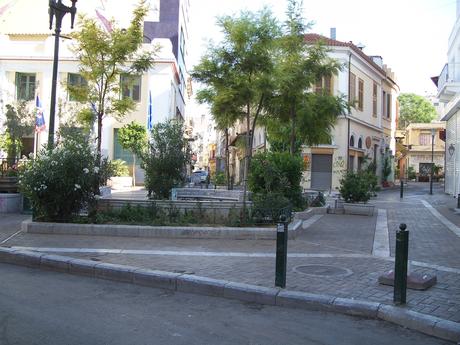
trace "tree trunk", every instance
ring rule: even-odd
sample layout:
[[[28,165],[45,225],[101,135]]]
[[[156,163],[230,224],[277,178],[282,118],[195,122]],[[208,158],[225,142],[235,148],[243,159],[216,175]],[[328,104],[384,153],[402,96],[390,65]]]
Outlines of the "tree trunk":
[[[246,118],[246,134],[247,132],[246,139],[247,137],[246,145],[244,165],[243,180],[243,209],[241,222],[246,222],[246,215],[247,211],[246,207],[247,195],[247,186],[249,167],[249,163],[250,151],[252,148],[252,143],[250,129],[250,106],[248,103],[247,107]]]
[[[98,125],[97,132],[97,154],[98,158],[97,163],[96,161],[98,167],[100,167],[101,155],[101,150],[102,132],[102,125],[103,113],[99,112],[98,114],[98,118],[97,127]]]
[[[132,184],[134,186],[136,186],[135,172],[136,162],[136,157],[134,153],[133,156],[133,171],[132,169],[133,173]]]
[[[296,113],[294,107],[295,106],[291,106],[290,113],[291,121],[291,125],[290,144],[290,154],[293,155],[295,154],[296,146],[296,133],[295,129],[296,125]]]
[[[229,190],[231,189],[230,180],[230,169],[229,165],[230,161],[229,152],[229,132],[228,127],[226,127],[224,133],[225,131],[225,161],[226,159],[225,167],[225,171],[227,183],[227,189]]]

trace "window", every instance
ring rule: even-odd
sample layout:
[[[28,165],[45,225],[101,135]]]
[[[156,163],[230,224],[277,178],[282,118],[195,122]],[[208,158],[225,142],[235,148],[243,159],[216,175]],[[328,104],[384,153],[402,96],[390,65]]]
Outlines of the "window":
[[[114,137],[113,141],[114,149],[114,155],[113,160],[119,159],[125,161],[128,165],[132,165],[133,161],[133,156],[132,151],[124,149],[121,145],[119,141],[119,129],[115,127],[114,132]],[[136,157],[136,163],[138,164],[139,161]]]
[[[387,115],[386,113],[387,118],[390,118],[391,116],[391,106],[392,96],[391,94],[387,94],[387,105],[386,110],[387,108]]]
[[[350,138],[349,146],[352,147],[354,147],[354,138],[353,134]]]
[[[361,79],[359,79],[358,82],[358,109],[361,111],[363,111],[364,92],[364,81]]]
[[[324,92],[330,95],[334,94],[333,93],[332,82],[332,77],[330,76],[325,76],[320,79],[318,79],[315,85],[315,91],[317,94],[321,94]]]
[[[141,85],[141,76],[134,76],[123,74],[125,75],[121,75],[121,84],[122,98],[130,98],[134,101],[138,102],[140,101]]]
[[[373,116],[376,117],[377,117],[377,85],[374,81],[373,86]]]
[[[419,138],[419,145],[431,145],[431,133],[420,133]]]
[[[36,75],[33,73],[16,73],[16,94],[17,100],[22,100],[27,101],[35,99],[35,93]]]
[[[387,101],[386,92],[384,91],[382,91],[382,117],[385,116],[386,116],[387,112]]]
[[[68,78],[67,82],[69,86],[76,87],[82,87],[87,86],[87,82],[84,77],[83,77],[79,74],[72,73],[68,73]],[[77,99],[69,93],[69,101],[74,101]]]
[[[352,73],[350,73],[349,88],[349,102],[352,103],[355,101],[356,97],[356,76]]]
[[[359,138],[358,143],[358,148],[362,149],[362,138]]]

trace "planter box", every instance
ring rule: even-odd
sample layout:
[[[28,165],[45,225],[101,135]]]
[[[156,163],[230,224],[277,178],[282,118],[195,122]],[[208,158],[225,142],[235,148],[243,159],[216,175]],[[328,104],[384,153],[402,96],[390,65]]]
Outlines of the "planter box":
[[[21,194],[17,193],[0,193],[0,213],[18,213],[22,212],[22,207],[23,199]]]
[[[371,204],[353,203],[343,203],[345,214],[362,215],[368,216],[372,216],[374,212],[375,207],[376,206]]]

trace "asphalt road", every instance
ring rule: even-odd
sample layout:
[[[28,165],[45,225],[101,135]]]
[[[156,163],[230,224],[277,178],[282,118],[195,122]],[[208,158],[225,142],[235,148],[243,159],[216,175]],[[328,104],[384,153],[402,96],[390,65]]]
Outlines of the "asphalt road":
[[[52,272],[41,271],[0,263],[0,345],[41,344],[51,345],[96,344],[124,345],[149,344],[306,344],[373,344],[412,344],[423,345],[448,343],[381,321],[361,319],[341,315],[265,306],[224,299],[161,290]]]

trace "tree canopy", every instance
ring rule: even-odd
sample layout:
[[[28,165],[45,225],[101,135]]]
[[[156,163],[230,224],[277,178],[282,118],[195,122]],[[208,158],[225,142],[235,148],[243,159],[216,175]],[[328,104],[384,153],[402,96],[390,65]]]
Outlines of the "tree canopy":
[[[425,98],[419,95],[411,93],[403,93],[399,95],[398,100],[400,104],[400,112],[398,120],[398,129],[405,129],[409,124],[414,123],[429,123],[437,117],[437,112],[433,105]]]
[[[152,67],[155,49],[141,51],[143,39],[143,28],[144,18],[148,12],[148,7],[145,0],[140,0],[134,11],[132,20],[128,28],[118,28],[115,22],[111,22],[112,29],[108,31],[97,23],[95,19],[89,17],[81,16],[78,30],[71,35],[75,42],[73,49],[79,61],[80,74],[85,81],[77,85],[67,85],[69,92],[73,98],[87,105],[78,114],[80,121],[90,123],[97,122],[97,151],[100,157],[102,137],[102,121],[104,117],[109,115],[118,118],[122,118],[131,111],[135,109],[136,103],[129,97],[120,97],[121,92],[120,85],[122,74],[128,81]]]

